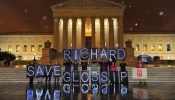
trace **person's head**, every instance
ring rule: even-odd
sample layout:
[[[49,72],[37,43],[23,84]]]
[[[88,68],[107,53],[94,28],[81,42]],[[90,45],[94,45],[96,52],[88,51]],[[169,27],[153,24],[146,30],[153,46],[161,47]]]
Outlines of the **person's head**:
[[[51,65],[51,62],[49,62],[49,65]]]
[[[59,64],[59,61],[56,61],[56,64]]]
[[[125,59],[124,60],[123,58],[122,63],[125,63]]]
[[[31,61],[28,63],[31,64]]]

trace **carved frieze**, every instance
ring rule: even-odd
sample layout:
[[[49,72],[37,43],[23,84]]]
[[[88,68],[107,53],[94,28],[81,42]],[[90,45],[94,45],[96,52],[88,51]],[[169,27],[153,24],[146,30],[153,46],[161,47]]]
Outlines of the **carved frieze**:
[[[116,8],[126,7],[123,5],[112,1],[102,0],[71,0],[66,2],[58,4],[57,4],[53,6],[55,9],[65,8],[69,7],[67,8],[87,8],[85,7],[90,8],[88,7],[97,8],[113,8],[118,7]]]

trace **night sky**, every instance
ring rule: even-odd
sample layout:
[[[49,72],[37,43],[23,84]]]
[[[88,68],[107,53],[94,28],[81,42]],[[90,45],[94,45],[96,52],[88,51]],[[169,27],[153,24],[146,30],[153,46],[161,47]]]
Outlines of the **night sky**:
[[[0,33],[9,32],[53,32],[53,23],[52,12],[50,8],[52,5],[66,1],[67,0],[0,0]],[[125,10],[124,17],[124,31],[127,32],[145,31],[148,32],[170,32],[175,31],[175,0],[111,0],[125,5],[127,6]]]

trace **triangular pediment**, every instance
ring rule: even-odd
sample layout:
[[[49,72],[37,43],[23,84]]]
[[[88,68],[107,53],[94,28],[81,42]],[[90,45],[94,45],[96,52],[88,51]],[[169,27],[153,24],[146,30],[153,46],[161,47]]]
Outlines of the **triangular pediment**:
[[[57,9],[72,8],[124,8],[124,10],[126,6],[112,1],[102,0],[71,0],[61,3],[51,6],[52,9]]]

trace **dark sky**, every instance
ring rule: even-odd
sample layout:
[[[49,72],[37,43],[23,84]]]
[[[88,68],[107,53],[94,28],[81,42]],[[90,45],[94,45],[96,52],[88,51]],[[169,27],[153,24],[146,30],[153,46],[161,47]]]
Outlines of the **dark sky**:
[[[55,4],[60,3],[67,0],[0,0],[0,33],[7,32],[52,32],[53,30],[53,23],[52,12],[50,8],[50,6]],[[133,32],[137,31],[158,32],[165,32],[169,31],[170,32],[175,31],[175,0],[111,0],[125,5],[128,7],[125,9],[124,18],[124,31],[133,31]]]

